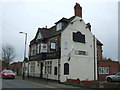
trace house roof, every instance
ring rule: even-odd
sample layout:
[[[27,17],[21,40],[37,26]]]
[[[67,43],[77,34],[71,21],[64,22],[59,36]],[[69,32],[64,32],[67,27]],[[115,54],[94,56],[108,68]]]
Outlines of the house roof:
[[[48,28],[38,28],[38,29],[37,33],[35,37],[30,43],[30,44],[34,43],[36,39],[38,34],[39,34],[39,31],[41,33],[43,38],[46,39],[54,36],[60,34],[63,30],[64,32],[65,28],[69,25],[68,24],[76,17],[74,16],[70,18],[69,19],[65,18],[64,17],[55,23],[56,24],[60,22],[64,22],[64,26],[61,30],[57,31],[56,30],[56,25],[52,26],[54,27]]]
[[[64,26],[61,30],[57,31],[56,30],[56,25],[55,25],[50,28],[38,28],[38,29],[37,33],[35,37],[30,43],[30,44],[34,44],[36,41],[37,36],[39,33],[40,32],[43,38],[43,39],[47,39],[51,37],[55,36],[59,34],[61,34],[61,32],[65,30],[65,29],[69,24],[75,17],[76,16],[73,16],[69,18],[70,19],[64,18],[64,17],[55,23],[56,24],[58,24],[60,22],[64,22]],[[97,40],[97,45],[103,45],[98,39]]]
[[[97,38],[97,45],[101,45],[102,46],[103,45]]]

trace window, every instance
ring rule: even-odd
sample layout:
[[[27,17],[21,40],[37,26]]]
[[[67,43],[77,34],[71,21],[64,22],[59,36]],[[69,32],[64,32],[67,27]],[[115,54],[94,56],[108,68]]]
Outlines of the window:
[[[45,73],[48,74],[52,74],[52,61],[45,61]]]
[[[31,70],[30,68],[32,74],[33,73],[35,72],[35,62],[31,62]]]
[[[62,22],[61,22],[57,24],[56,27],[56,31],[63,29],[62,28]]]
[[[120,72],[115,74],[116,76],[120,76]]]
[[[40,44],[38,44],[37,47],[37,54],[41,53],[40,52]]]
[[[84,35],[80,32],[75,32],[77,33],[73,32],[73,41],[76,42],[85,43],[85,35]]]
[[[57,75],[57,67],[54,67],[54,75]]]
[[[66,63],[64,65],[64,75],[69,75],[69,65],[70,64]]]
[[[56,43],[55,42],[51,42],[51,49],[56,49]]]
[[[109,74],[109,68],[107,67],[99,67],[99,74]]]
[[[36,55],[36,46],[34,44],[31,48],[32,56],[35,55]]]

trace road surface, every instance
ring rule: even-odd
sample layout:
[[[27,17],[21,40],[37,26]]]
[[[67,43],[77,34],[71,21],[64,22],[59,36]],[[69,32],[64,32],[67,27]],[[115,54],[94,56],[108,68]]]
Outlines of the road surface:
[[[39,88],[56,88],[62,90],[69,88],[71,88],[75,89],[76,88],[77,89],[79,87],[76,87],[68,85],[59,84],[54,82],[50,82],[42,81],[37,82],[33,80],[32,81],[30,80],[26,80],[25,78],[25,80],[17,78],[15,79],[2,79],[2,86],[3,90],[5,89],[3,88],[10,90],[8,89],[12,89],[11,88],[16,90],[18,88],[22,88],[22,90],[27,88],[30,89],[28,88],[33,88],[33,90],[36,88],[36,89]],[[90,89],[80,88],[78,89],[83,90],[88,90]]]

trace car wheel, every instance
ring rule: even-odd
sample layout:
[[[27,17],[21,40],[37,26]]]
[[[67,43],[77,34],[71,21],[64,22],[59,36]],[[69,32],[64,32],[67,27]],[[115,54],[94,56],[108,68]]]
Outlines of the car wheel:
[[[111,78],[107,78],[107,82],[112,82],[112,79]]]

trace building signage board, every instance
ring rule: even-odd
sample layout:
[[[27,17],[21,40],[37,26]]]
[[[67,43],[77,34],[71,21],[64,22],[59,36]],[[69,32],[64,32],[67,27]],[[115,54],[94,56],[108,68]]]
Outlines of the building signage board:
[[[74,52],[76,53],[74,54],[79,55],[86,55],[86,52],[85,51],[81,51],[79,50]]]
[[[40,54],[41,53],[46,53],[47,51],[47,44],[41,44]]]

